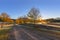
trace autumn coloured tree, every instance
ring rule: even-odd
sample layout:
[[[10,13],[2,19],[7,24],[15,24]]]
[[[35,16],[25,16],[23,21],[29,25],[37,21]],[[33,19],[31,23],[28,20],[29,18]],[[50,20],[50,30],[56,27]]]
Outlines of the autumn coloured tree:
[[[6,22],[13,23],[13,19],[12,21],[10,17],[7,13],[4,12],[2,14],[1,12],[0,19],[3,21],[1,22]]]

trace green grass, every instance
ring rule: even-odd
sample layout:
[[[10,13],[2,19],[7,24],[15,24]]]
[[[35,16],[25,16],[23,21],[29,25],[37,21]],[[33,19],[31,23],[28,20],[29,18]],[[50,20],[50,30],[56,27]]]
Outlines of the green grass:
[[[8,30],[0,30],[0,40],[7,40],[8,38]]]
[[[9,36],[9,31],[13,28],[9,27],[11,28],[5,29],[0,30],[0,40],[8,40]]]

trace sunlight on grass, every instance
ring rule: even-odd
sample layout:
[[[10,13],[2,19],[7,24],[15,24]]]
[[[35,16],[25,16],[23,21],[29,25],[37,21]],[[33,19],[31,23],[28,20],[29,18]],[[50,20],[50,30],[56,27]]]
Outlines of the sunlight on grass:
[[[0,28],[0,40],[8,40],[9,36],[9,32],[11,29],[11,27],[10,27],[6,29],[2,28]]]

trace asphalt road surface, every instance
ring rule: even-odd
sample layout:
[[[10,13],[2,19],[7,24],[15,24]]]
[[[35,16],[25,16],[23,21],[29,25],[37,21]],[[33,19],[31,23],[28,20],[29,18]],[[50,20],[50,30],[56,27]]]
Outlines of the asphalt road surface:
[[[60,40],[60,34],[58,34],[46,32],[34,30],[29,28],[29,29],[22,25],[15,25],[17,26],[13,26],[13,32],[12,32],[14,36],[13,37],[11,40],[56,40]],[[13,38],[14,38],[15,39],[13,39]]]

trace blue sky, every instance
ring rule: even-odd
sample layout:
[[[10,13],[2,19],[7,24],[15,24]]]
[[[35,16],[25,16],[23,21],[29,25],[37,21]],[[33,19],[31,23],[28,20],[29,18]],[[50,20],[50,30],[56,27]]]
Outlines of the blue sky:
[[[22,16],[26,15],[32,7],[35,7],[39,9],[41,14],[43,18],[51,18],[60,17],[60,0],[0,0],[0,14],[3,12],[5,12],[10,15],[11,18],[15,18],[14,19],[19,17]]]

